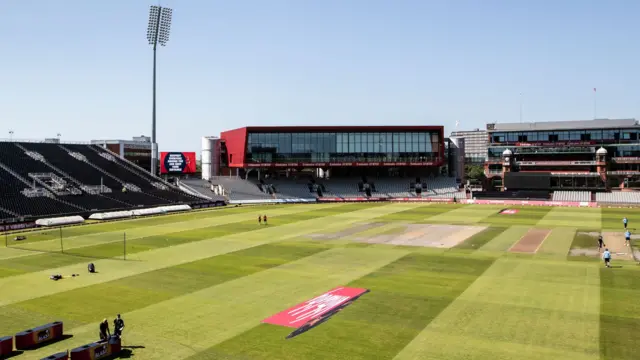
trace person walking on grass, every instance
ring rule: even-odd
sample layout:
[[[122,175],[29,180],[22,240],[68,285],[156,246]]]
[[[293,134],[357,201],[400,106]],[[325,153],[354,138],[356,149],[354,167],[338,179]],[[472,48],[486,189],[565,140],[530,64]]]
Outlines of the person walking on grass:
[[[625,246],[630,246],[631,234],[629,230],[626,230],[625,233]]]
[[[608,248],[605,248],[605,250],[603,254],[602,259],[604,260],[605,266],[609,268],[611,267],[610,263],[611,259],[611,253],[610,253]]]
[[[263,217],[263,221],[266,226],[267,224],[267,217],[265,214]]]
[[[628,220],[625,216],[622,221],[625,229],[627,229],[628,224]]]
[[[598,252],[600,253],[602,250],[604,246],[606,246],[603,241],[603,237],[601,234],[598,239]]]
[[[262,218],[260,214],[258,217],[258,222],[260,226],[262,223]]]

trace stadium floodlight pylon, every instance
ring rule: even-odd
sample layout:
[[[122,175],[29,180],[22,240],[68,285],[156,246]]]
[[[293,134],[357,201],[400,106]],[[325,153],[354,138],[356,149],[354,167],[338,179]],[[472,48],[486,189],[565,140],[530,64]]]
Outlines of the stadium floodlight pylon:
[[[152,129],[151,140],[152,144],[151,163],[151,174],[156,176],[156,171],[158,164],[158,150],[156,138],[156,76],[157,50],[158,44],[165,47],[169,39],[172,16],[172,9],[165,7],[155,5],[150,7],[148,28],[147,31],[147,38],[149,43],[153,48],[153,63],[152,118]]]

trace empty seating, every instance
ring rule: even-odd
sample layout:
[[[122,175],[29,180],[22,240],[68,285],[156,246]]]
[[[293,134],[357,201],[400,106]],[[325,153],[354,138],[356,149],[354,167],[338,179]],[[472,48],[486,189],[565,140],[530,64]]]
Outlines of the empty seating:
[[[417,196],[415,189],[411,189],[411,180],[404,178],[372,178],[367,180],[371,190],[371,197],[379,198],[396,197],[404,198]],[[355,178],[348,178],[316,179],[314,184],[322,189],[322,197],[337,197],[344,198],[363,197],[366,193],[359,185],[364,180]],[[317,192],[309,189],[312,180],[302,179],[267,179],[263,182],[272,185],[276,189],[276,198],[287,199],[312,199],[318,197]],[[460,191],[454,178],[430,178],[422,182],[422,191],[420,196],[424,198],[453,198],[462,199],[466,198],[466,192]],[[246,180],[241,180],[248,190],[242,191],[240,195],[243,199],[254,198],[264,198],[264,193],[259,190],[258,181],[251,182]],[[233,181],[226,178],[226,180],[215,180],[226,188],[225,181]],[[240,196],[236,193],[235,197],[231,196],[232,200]]]
[[[200,203],[208,201],[186,193],[130,164],[105,150],[93,145],[75,145],[44,143],[24,143],[0,142],[0,220],[64,215],[85,213],[91,211],[117,210],[182,203],[191,204]],[[100,152],[111,155],[101,156]],[[124,186],[129,188],[123,191]]]
[[[251,182],[251,181],[238,178],[226,177],[219,177],[211,181],[212,184],[220,185],[225,189],[226,193],[230,200],[244,200],[267,199],[274,199],[273,195],[263,192],[256,184]]]
[[[596,193],[596,202],[600,203],[617,204],[640,204],[640,193],[632,191],[619,191],[621,192],[602,193],[600,192]]]
[[[21,216],[41,216],[60,213],[77,213],[83,209],[58,201],[51,197],[44,196],[34,197],[28,197],[22,194],[23,190],[29,188],[28,185],[19,180],[6,170],[0,168],[0,208],[4,209],[1,215],[7,216],[3,218],[11,218],[16,217],[8,212],[15,213]]]
[[[591,201],[591,193],[588,191],[554,191],[552,198],[553,201],[577,202],[587,202]]]

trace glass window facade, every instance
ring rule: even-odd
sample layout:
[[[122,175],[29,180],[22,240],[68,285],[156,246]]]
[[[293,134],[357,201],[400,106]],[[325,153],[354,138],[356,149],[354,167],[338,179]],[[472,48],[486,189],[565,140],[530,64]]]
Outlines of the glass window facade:
[[[318,132],[306,133],[249,133],[247,141],[247,162],[283,163],[306,162],[360,162],[383,161],[393,162],[430,161],[437,161],[439,156],[440,136],[438,132]]]
[[[575,130],[523,132],[494,132],[489,134],[489,142],[492,144],[511,144],[519,142],[577,142],[584,141],[582,142],[625,143],[636,141],[640,138],[640,129],[606,129],[602,130],[595,129],[591,130]]]

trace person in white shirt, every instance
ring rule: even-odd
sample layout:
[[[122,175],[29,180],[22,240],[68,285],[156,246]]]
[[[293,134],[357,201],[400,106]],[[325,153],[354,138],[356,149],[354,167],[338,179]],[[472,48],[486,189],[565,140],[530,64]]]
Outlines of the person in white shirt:
[[[604,252],[602,257],[604,261],[606,267],[610,268],[611,267],[610,263],[611,257],[611,253],[610,253],[608,248],[606,248]]]

